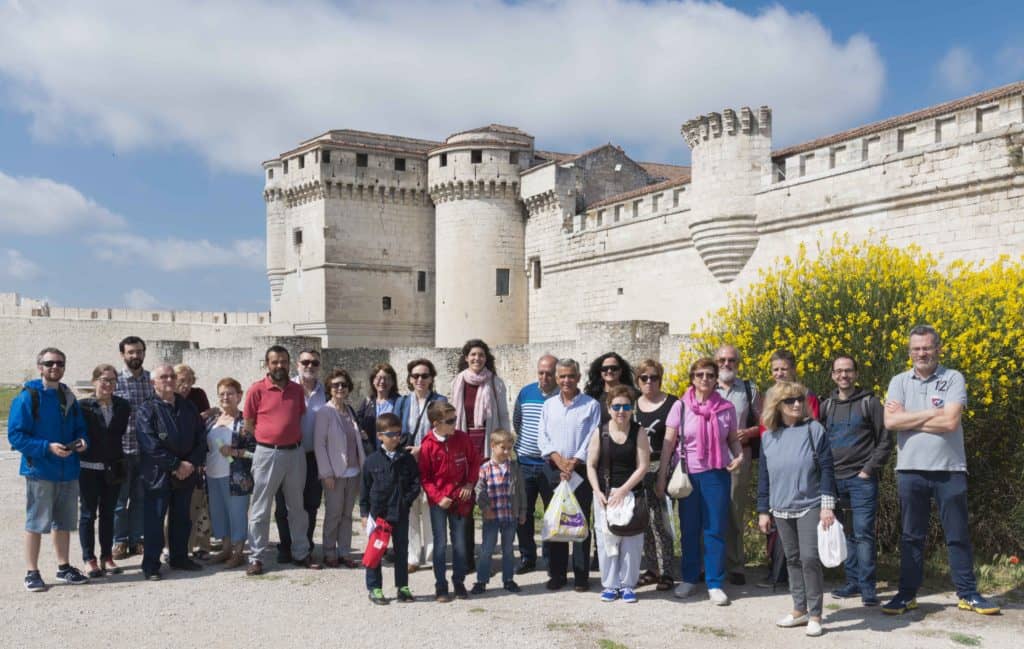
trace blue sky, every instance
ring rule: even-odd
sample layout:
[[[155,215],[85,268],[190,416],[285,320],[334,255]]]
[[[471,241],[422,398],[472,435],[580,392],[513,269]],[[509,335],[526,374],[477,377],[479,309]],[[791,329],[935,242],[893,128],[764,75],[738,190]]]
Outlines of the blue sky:
[[[690,154],[678,132],[683,120],[728,106],[771,104],[775,113],[774,146],[780,147],[1024,78],[1023,12],[1019,2],[781,2],[680,3],[565,0],[508,4],[492,0],[444,3],[396,2],[168,2],[161,3],[0,0],[0,288],[64,305],[217,310],[266,310],[269,292],[263,269],[265,222],[260,162],[330,128],[353,128],[439,139],[452,132],[492,122],[511,123],[537,136],[538,147],[573,152],[612,140],[637,159],[686,163]]]

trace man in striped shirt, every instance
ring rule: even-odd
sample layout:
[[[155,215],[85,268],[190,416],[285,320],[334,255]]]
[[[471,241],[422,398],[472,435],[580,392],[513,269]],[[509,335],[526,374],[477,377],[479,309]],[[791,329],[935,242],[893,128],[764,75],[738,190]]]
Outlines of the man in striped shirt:
[[[136,432],[136,412],[143,403],[156,396],[149,372],[143,369],[146,353],[146,343],[138,336],[129,336],[120,341],[119,348],[125,367],[118,376],[114,394],[127,400],[131,405],[131,413],[127,430],[122,439],[122,444],[128,471],[127,479],[122,483],[114,513],[114,539],[113,556],[115,560],[126,559],[130,554],[143,554],[143,534],[144,530],[143,507],[145,489],[140,471],[140,455]]]
[[[545,463],[538,445],[538,431],[544,402],[559,392],[555,379],[556,357],[546,354],[539,359],[537,369],[538,381],[521,389],[514,405],[513,422],[517,435],[515,450],[524,483],[527,510],[525,522],[518,526],[517,535],[521,558],[515,574],[527,574],[536,568],[537,547],[534,535],[534,508],[539,493],[546,509],[552,497],[553,487],[543,471]],[[546,559],[548,552],[547,543],[544,543],[543,553]]]

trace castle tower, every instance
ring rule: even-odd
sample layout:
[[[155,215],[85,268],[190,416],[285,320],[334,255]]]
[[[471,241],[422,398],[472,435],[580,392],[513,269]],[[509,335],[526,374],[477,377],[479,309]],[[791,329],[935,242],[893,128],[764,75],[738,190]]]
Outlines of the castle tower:
[[[771,110],[763,105],[756,113],[748,107],[741,108],[738,114],[732,109],[715,112],[690,120],[682,125],[681,132],[692,151],[692,215],[689,225],[695,246],[712,275],[722,283],[732,282],[753,254],[758,242],[756,227],[756,195],[771,170]]]
[[[280,299],[285,277],[285,204],[281,184],[282,164],[280,160],[270,160],[263,164],[265,175],[264,197],[267,208],[267,274],[271,292],[271,311]]]
[[[516,128],[493,125],[452,135],[440,146],[430,151],[428,163],[428,189],[435,206],[436,232],[436,259],[435,344],[440,347],[460,346],[469,338],[482,338],[492,345],[526,343],[528,336],[527,290],[525,262],[525,212],[519,197],[520,171],[529,167],[533,156],[533,137]]]

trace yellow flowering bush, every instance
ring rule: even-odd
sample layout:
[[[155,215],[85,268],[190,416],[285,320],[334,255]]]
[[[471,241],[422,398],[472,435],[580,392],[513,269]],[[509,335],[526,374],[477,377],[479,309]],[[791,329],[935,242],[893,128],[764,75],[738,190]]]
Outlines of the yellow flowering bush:
[[[859,384],[883,396],[891,376],[909,368],[907,332],[914,324],[931,323],[943,337],[942,363],[965,374],[969,402],[964,422],[970,477],[970,508],[975,541],[981,552],[1020,552],[1024,533],[1024,364],[1024,260],[1003,257],[984,265],[956,261],[948,265],[914,245],[896,248],[883,241],[852,242],[846,235],[819,243],[813,253],[804,246],[760,272],[758,281],[730,298],[726,306],[704,317],[694,328],[690,344],[681,351],[678,365],[667,372],[667,390],[678,395],[685,387],[688,366],[697,356],[710,355],[724,342],[737,346],[744,361],[740,374],[764,388],[771,384],[768,359],[774,350],[786,347],[796,355],[799,379],[821,396],[833,390],[829,361],[840,351],[854,356],[860,366]],[[899,510],[890,466],[882,481],[879,540],[885,550],[898,545]],[[942,539],[936,523],[931,539]]]

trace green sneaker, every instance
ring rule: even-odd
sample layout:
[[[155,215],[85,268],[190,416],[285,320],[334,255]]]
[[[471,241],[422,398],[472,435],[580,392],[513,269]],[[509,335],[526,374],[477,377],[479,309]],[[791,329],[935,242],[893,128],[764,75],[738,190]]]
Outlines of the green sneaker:
[[[368,596],[371,602],[377,605],[384,605],[388,604],[388,600],[384,596],[382,589],[378,588],[374,588],[369,591]]]
[[[399,587],[397,597],[398,601],[403,603],[414,602],[415,599],[408,586],[404,586],[400,588]]]

